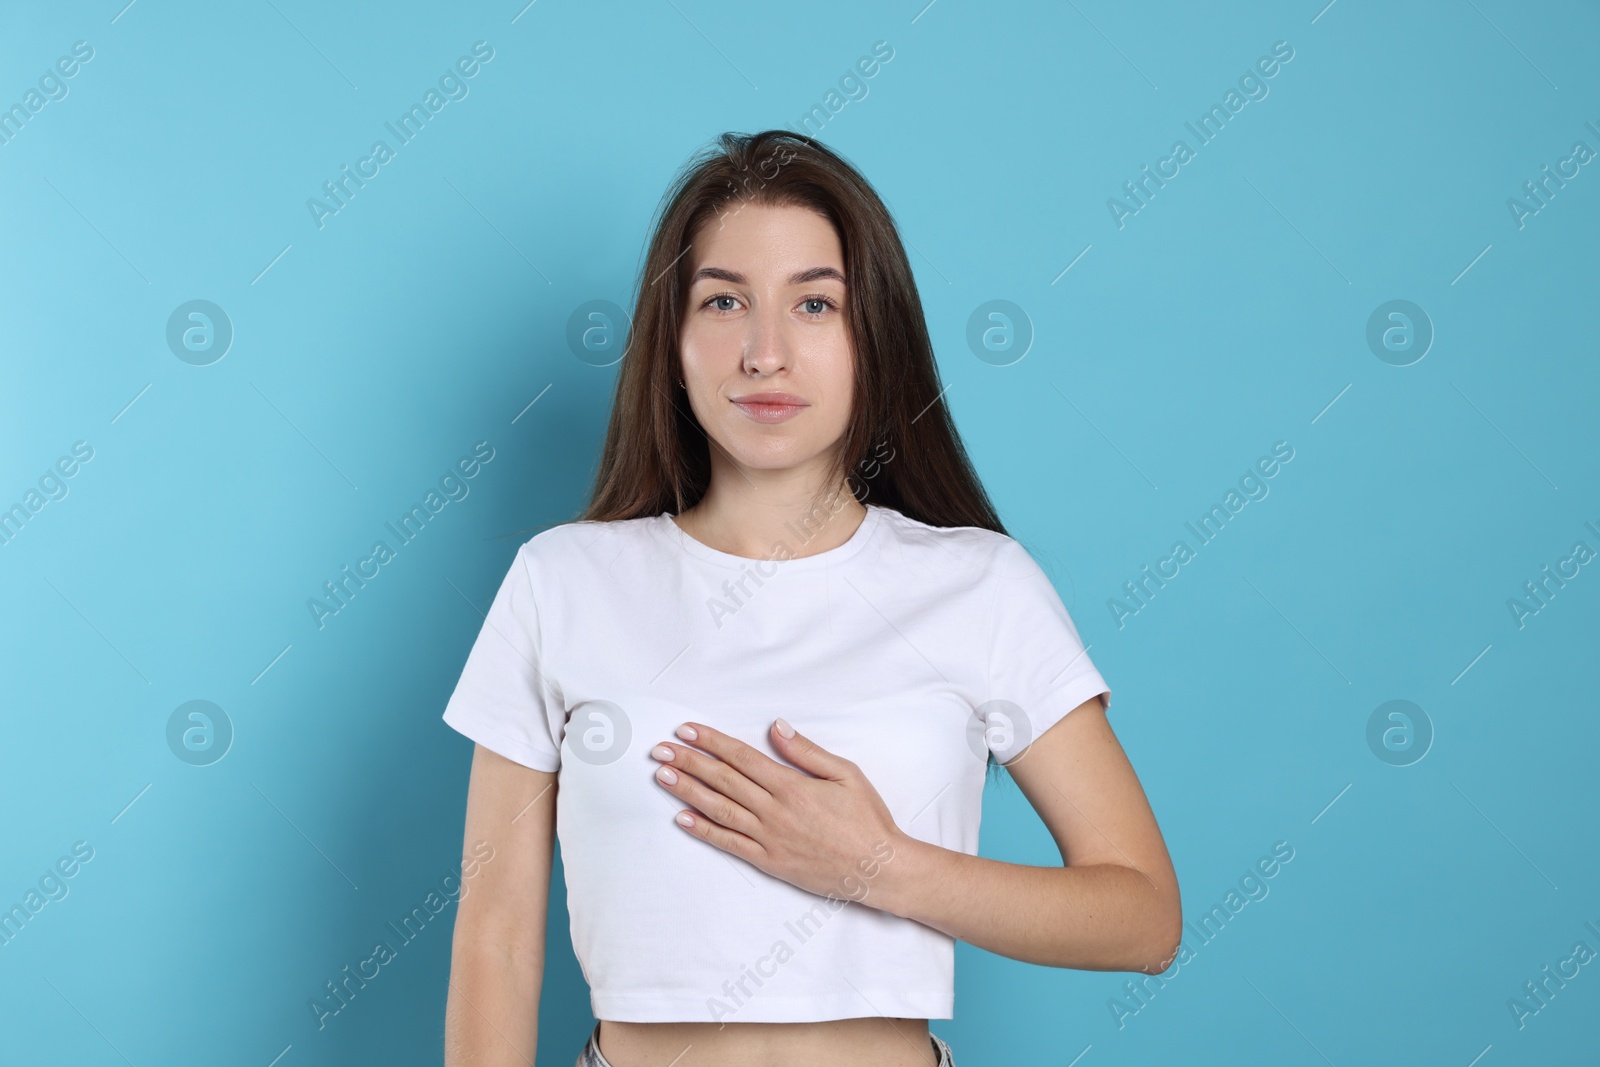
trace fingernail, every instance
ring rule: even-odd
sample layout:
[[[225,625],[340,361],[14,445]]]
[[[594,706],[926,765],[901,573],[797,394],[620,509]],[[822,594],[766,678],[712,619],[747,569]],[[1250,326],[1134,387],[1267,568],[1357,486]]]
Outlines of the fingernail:
[[[676,817],[676,821],[686,827],[693,827],[693,817],[686,813],[679,813]]]
[[[667,745],[657,745],[651,751],[652,757],[662,761],[671,761],[673,758],[673,752]]]
[[[678,777],[670,767],[663,766],[658,769],[656,776],[662,782],[669,785],[676,783]]]
[[[677,736],[688,741],[693,741],[697,739],[697,733],[693,727],[686,723],[679,726],[676,731]]]
[[[795,733],[794,729],[782,717],[776,718],[776,723],[779,734],[786,739],[793,737]]]

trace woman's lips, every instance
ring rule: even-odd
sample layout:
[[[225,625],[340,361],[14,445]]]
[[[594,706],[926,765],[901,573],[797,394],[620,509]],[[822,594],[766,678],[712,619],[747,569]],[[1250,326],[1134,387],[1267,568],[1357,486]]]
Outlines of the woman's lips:
[[[806,405],[793,403],[740,401],[733,402],[748,416],[756,421],[764,423],[777,423],[785,421],[802,411]]]

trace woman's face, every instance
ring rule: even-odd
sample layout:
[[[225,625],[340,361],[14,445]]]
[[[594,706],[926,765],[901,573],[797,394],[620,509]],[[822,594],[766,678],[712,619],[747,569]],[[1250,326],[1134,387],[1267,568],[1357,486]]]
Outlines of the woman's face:
[[[803,474],[821,474],[849,423],[853,396],[853,358],[844,316],[846,290],[841,243],[830,221],[808,208],[741,205],[708,220],[694,237],[689,256],[690,282],[680,341],[683,375],[693,413],[720,450],[712,447],[714,467],[730,460],[746,471],[788,469]]]

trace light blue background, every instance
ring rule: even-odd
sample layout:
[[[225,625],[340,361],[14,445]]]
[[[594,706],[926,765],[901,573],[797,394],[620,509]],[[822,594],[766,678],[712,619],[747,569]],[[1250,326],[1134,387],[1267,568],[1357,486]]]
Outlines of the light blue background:
[[[459,864],[470,745],[438,718],[516,545],[582,507],[616,372],[578,357],[565,341],[569,315],[591,299],[628,306],[656,201],[684,158],[720,131],[794,127],[880,39],[895,57],[815,133],[862,169],[904,228],[957,424],[1011,532],[1046,565],[1115,694],[1111,717],[1161,821],[1193,923],[1281,840],[1295,858],[1120,1028],[1110,1005],[1130,975],[1042,969],[960,945],[955,1020],[933,1022],[964,1067],[1009,1063],[1547,1064],[1594,1056],[1600,1038],[1600,963],[1590,963],[1520,1029],[1506,1003],[1600,927],[1595,706],[1600,567],[1590,563],[1519,629],[1506,603],[1600,525],[1594,413],[1600,164],[1590,163],[1520,228],[1506,203],[1579,140],[1600,151],[1600,14],[1581,3],[1110,4],[828,3],[798,7],[705,2],[320,5],[291,0],[216,4],[7,5],[0,40],[0,104],[16,103],[80,39],[95,55],[0,151],[0,507],[14,504],[79,439],[95,454],[0,552],[5,691],[1,904],[9,908],[80,839],[95,855],[0,953],[6,1062],[312,1064],[439,1062],[453,907],[444,912],[321,1031],[307,1004]],[[305,604],[481,439],[496,458],[322,630]],[[480,39],[495,58],[320,230],[305,204]],[[1106,605],[1280,440],[1295,456],[1195,559],[1120,629]],[[592,1024],[556,869],[539,1063],[568,1065]],[[1013,783],[987,793],[982,854],[1025,864],[1060,859]],[[195,768],[168,749],[167,719],[194,698],[219,704],[236,732],[225,759]],[[1393,298],[1420,304],[1437,334],[1421,361],[1394,367],[1367,346],[1368,316]],[[208,367],[180,361],[164,340],[169,316],[193,298],[221,305],[237,335]],[[1368,748],[1368,718],[1395,698],[1420,705],[1436,735],[1421,761],[1393,767]],[[965,342],[969,317],[996,298],[1022,307],[1032,344],[1020,361],[981,359]],[[1210,145],[1185,130],[1280,40],[1295,54]],[[1106,203],[1181,137],[1196,157],[1120,229]]]

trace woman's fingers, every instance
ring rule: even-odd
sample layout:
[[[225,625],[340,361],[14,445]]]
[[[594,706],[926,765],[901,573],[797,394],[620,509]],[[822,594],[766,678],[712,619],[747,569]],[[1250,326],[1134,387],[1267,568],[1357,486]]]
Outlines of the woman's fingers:
[[[758,834],[759,819],[737,799],[758,789],[736,771],[720,766],[718,762],[684,747],[660,744],[651,753],[661,764],[656,773],[657,783],[702,813],[704,817],[747,835]],[[671,754],[672,759],[663,761],[662,756]],[[736,781],[744,781],[743,789]]]
[[[684,831],[695,835],[731,854],[749,861],[759,869],[765,869],[761,863],[766,851],[756,842],[747,836],[717,824],[702,815],[690,813],[690,825],[684,826],[682,813],[675,820]]]

